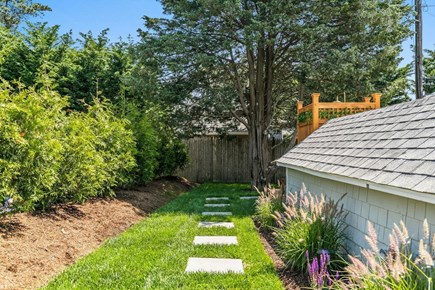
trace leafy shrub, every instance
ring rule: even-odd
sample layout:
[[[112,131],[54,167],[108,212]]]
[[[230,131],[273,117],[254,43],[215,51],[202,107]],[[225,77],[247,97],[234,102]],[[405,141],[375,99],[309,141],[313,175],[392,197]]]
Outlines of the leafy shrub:
[[[288,266],[294,269],[307,271],[306,254],[307,250],[310,257],[314,257],[324,250],[328,251],[331,256],[331,260],[330,264],[333,269],[340,267],[339,259],[345,240],[345,225],[344,221],[346,214],[343,209],[339,204],[340,200],[336,202],[332,200],[326,201],[325,195],[315,196],[306,191],[304,184],[300,192],[287,195],[287,205],[285,205],[283,213],[276,212],[274,216],[278,227],[273,229],[275,234],[278,252],[286,261]]]
[[[166,130],[159,134],[160,143],[159,141],[158,158],[157,157],[158,165],[154,173],[158,176],[165,175],[171,175],[179,168],[183,168],[188,162],[188,156],[187,149],[184,143],[180,142],[182,141],[176,137],[174,133],[169,130]]]
[[[33,209],[36,204],[43,204],[57,194],[55,186],[58,180],[57,172],[61,166],[63,157],[63,150],[59,128],[65,118],[62,108],[67,104],[66,100],[53,93],[46,91],[39,93],[33,90],[20,89],[17,93],[11,93],[11,89],[8,84],[2,83],[0,87],[0,194],[1,200],[10,195],[19,206],[25,210]]]
[[[105,166],[103,156],[99,154],[95,144],[98,144],[98,137],[91,128],[92,121],[90,116],[80,113],[74,112],[69,115],[64,124],[63,129],[64,159],[61,167],[59,171],[59,181],[58,186],[60,196],[55,196],[60,200],[71,200],[82,201],[91,196],[96,196],[103,188],[102,182],[106,179],[104,170]]]
[[[130,106],[127,116],[131,123],[131,129],[133,130],[137,145],[135,157],[138,166],[136,172],[136,183],[146,183],[156,176],[166,175],[170,175],[174,173],[176,169],[184,167],[188,161],[186,146],[177,137],[174,131],[164,123],[164,113],[157,107],[151,107],[150,109],[141,111],[136,107]]]
[[[126,128],[128,121],[116,118],[112,112],[105,104],[95,101],[95,105],[88,107],[88,113],[73,112],[68,116],[63,127],[64,160],[59,173],[59,192],[64,200],[72,200],[81,202],[90,197],[113,194],[112,187],[126,184],[131,182],[130,172],[135,166],[134,154],[135,146],[132,132]]]
[[[259,224],[261,228],[265,229],[269,229],[275,225],[275,221],[273,213],[277,211],[281,211],[283,209],[282,204],[283,201],[282,190],[281,188],[272,188],[271,186],[267,186],[264,191],[261,192],[257,190],[259,193],[259,197],[257,200],[255,210],[255,219]]]
[[[389,237],[389,246],[388,251],[385,256],[381,255],[378,247],[377,234],[372,224],[368,222],[368,234],[365,236],[370,248],[361,250],[363,260],[356,257],[350,256],[350,265],[346,267],[348,275],[347,279],[338,281],[334,284],[334,288],[339,289],[434,289],[433,281],[435,274],[433,256],[430,254],[435,252],[435,234],[432,238],[431,249],[429,249],[430,240],[429,237],[429,228],[426,219],[423,225],[424,238],[420,240],[418,257],[413,258],[409,251],[410,241],[407,228],[404,223],[400,221],[400,227],[395,224],[392,232]]]
[[[131,171],[136,165],[134,154],[136,145],[132,131],[128,129],[129,121],[126,119],[117,118],[107,103],[101,103],[97,100],[94,100],[94,105],[88,107],[87,114],[91,121],[91,127],[95,135],[98,136],[98,141],[96,144],[96,149],[103,158],[105,166],[104,171],[106,175],[103,186],[105,192],[111,192],[111,188],[115,186],[127,184],[132,181]]]
[[[127,121],[115,117],[108,107],[100,103],[88,108],[88,113],[64,113],[69,102],[56,93],[45,89],[37,90],[20,88],[15,94],[9,84],[3,83],[0,88],[0,200],[10,195],[13,199],[15,207],[20,210],[32,210],[36,208],[44,208],[55,202],[71,200],[82,201],[96,195],[110,194],[112,187],[128,181],[128,173],[135,165],[133,156],[134,142],[131,131],[126,129]]]
[[[136,174],[135,179],[136,183],[147,183],[154,177],[154,173],[158,165],[158,161],[157,160],[158,154],[157,150],[159,142],[158,136],[147,114],[141,112],[135,107],[130,107],[127,117],[130,121],[130,128],[134,133],[134,137],[136,141],[136,146],[135,155],[137,166],[135,172]]]

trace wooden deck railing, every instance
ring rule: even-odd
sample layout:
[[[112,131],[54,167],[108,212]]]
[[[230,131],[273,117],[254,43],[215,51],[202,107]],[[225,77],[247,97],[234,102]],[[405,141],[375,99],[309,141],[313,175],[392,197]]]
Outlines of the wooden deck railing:
[[[347,115],[349,115],[365,111],[380,108],[380,102],[381,94],[377,93],[372,94],[371,97],[364,97],[362,102],[336,102],[328,103],[319,101],[320,93],[312,93],[312,103],[304,107],[302,101],[297,101],[297,142],[299,143],[324,124],[330,119]]]

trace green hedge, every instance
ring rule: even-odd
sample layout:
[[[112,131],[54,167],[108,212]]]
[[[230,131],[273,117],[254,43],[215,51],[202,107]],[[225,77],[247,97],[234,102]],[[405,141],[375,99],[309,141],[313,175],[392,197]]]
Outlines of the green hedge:
[[[97,103],[89,107],[86,113],[67,112],[68,101],[55,92],[46,90],[26,89],[22,88],[17,92],[3,82],[0,86],[0,199],[4,200],[7,195],[13,197],[15,207],[20,210],[32,210],[46,207],[53,203],[67,201],[83,201],[89,197],[112,194],[111,188],[131,181],[129,172],[135,167],[134,151],[135,145],[133,134],[127,127],[127,121],[116,117],[106,104]]]
[[[135,155],[137,163],[137,167],[135,171],[135,178],[136,183],[147,183],[155,177],[160,176],[172,175],[177,168],[182,168],[187,164],[188,160],[187,148],[181,141],[174,132],[165,122],[167,117],[163,111],[157,107],[153,107],[141,110],[131,105],[126,116],[130,121],[130,126],[136,139],[136,151]]]

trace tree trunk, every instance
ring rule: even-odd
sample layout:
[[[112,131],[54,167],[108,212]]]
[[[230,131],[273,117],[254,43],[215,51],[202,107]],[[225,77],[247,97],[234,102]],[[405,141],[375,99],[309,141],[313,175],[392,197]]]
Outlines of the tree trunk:
[[[271,106],[272,70],[270,62],[273,56],[271,53],[267,52],[263,41],[260,41],[256,53],[251,49],[247,49],[249,86],[249,116],[247,116],[249,123],[249,156],[250,164],[251,186],[252,189],[256,188],[262,191],[268,182],[268,164],[269,158],[268,145],[268,141],[266,133],[272,113]]]
[[[266,186],[267,182],[268,158],[268,148],[267,137],[261,127],[257,125],[253,125],[249,133],[249,155],[250,165],[251,185],[251,189],[255,189],[255,187],[261,190]]]

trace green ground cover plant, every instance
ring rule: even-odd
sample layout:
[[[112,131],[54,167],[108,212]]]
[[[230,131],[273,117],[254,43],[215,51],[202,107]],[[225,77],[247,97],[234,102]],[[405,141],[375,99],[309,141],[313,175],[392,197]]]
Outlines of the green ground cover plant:
[[[204,184],[179,197],[121,235],[106,241],[101,248],[80,260],[48,284],[44,289],[272,289],[285,289],[275,271],[273,263],[264,250],[251,217],[254,212],[254,200],[240,200],[238,196],[251,195],[248,185]],[[245,274],[184,274],[189,257],[237,258],[243,260]],[[224,209],[234,213],[229,217],[201,217],[201,212],[208,209],[204,207],[205,197],[229,196],[231,206]],[[230,246],[193,246],[193,240],[195,235],[236,235],[239,244]],[[234,229],[218,228],[198,228],[198,221],[231,221],[236,225]]]

